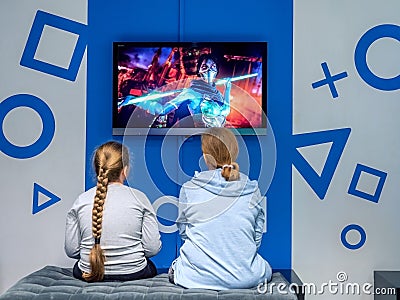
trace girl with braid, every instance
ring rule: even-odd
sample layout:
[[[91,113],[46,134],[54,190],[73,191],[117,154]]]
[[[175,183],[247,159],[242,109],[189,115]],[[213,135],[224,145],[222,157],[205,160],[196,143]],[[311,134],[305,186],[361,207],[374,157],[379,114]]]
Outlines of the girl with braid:
[[[202,148],[203,156],[209,170],[197,173],[193,178],[182,186],[179,197],[178,214],[177,224],[183,243],[178,257],[172,264],[169,271],[170,282],[188,288],[202,288],[216,290],[250,288],[270,280],[272,273],[269,263],[260,256],[257,252],[261,244],[265,219],[265,213],[261,203],[263,199],[259,190],[257,181],[252,181],[245,175],[239,172],[239,166],[236,160],[238,153],[238,144],[235,136],[229,129],[214,127],[207,130],[202,136]]]
[[[161,248],[160,236],[155,212],[149,200],[145,194],[124,184],[129,168],[129,156],[128,149],[120,143],[113,141],[101,145],[95,152],[94,159],[94,166],[97,176],[97,185],[80,195],[67,214],[65,238],[65,252],[69,257],[78,259],[73,269],[74,277],[88,282],[105,281],[125,281],[152,277],[158,274],[155,265],[148,259],[158,253]]]

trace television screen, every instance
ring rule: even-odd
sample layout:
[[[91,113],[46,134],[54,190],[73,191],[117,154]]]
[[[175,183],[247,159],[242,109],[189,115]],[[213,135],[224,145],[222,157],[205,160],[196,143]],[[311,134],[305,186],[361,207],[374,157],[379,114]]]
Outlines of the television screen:
[[[267,61],[267,42],[201,42],[197,43],[179,42],[113,42],[113,135],[139,135],[143,134],[158,135],[170,134],[183,135],[200,132],[208,127],[222,127],[233,128],[240,134],[266,134],[267,83],[266,73]]]

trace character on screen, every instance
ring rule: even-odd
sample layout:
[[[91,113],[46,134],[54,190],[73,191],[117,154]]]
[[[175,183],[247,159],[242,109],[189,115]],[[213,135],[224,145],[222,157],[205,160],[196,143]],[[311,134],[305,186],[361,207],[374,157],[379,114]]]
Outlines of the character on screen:
[[[225,91],[224,95],[216,88],[215,81],[218,74],[218,68],[216,60],[211,54],[205,54],[200,56],[197,65],[197,75],[202,79],[195,79],[191,81],[189,88],[185,89],[175,98],[165,104],[161,113],[163,115],[175,110],[174,121],[185,119],[188,115],[192,116],[194,126],[203,124],[207,127],[220,127],[224,126],[227,117],[230,112],[230,96],[231,84],[230,80],[226,80],[225,87]]]
[[[182,89],[176,97],[164,103],[159,102],[165,94],[161,93],[160,95],[150,99],[149,96],[134,99],[134,104],[150,113],[166,119],[168,114],[174,111],[173,120],[169,123],[174,124],[178,122],[187,123],[181,125],[187,127],[223,127],[226,121],[226,118],[230,112],[230,100],[231,82],[230,78],[222,80],[225,85],[224,95],[217,89],[215,83],[218,72],[218,67],[216,59],[210,54],[204,54],[199,57],[197,64],[197,74],[201,79],[193,79],[190,83],[189,87]],[[131,104],[130,100],[125,100],[120,106]]]

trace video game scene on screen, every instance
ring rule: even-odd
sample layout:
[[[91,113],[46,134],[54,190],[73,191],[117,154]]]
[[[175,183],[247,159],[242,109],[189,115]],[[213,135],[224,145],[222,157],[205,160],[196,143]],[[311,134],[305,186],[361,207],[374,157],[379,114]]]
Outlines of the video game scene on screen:
[[[263,56],[262,49],[247,46],[243,43],[230,49],[222,42],[218,46],[184,47],[161,47],[129,45],[119,45],[114,51],[114,64],[116,63],[114,74],[117,78],[117,89],[114,93],[116,108],[114,112],[114,122],[117,127],[126,127],[129,121],[130,126],[139,127],[168,128],[175,127],[180,128],[209,127],[251,128],[259,128],[262,124],[263,79]]]

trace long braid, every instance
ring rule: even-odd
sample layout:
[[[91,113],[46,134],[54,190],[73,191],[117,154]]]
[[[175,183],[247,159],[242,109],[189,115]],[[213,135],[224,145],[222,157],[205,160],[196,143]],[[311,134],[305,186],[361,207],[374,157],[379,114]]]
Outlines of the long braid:
[[[102,224],[103,211],[108,185],[108,181],[107,174],[102,167],[99,171],[99,175],[97,178],[97,186],[92,213],[92,225],[93,235],[95,240],[101,238]]]
[[[95,243],[90,252],[89,258],[91,270],[91,273],[83,273],[82,277],[89,282],[101,281],[104,277],[104,265],[105,259],[104,252],[100,245],[100,241],[102,229],[102,225],[104,205],[106,197],[107,192],[108,182],[107,171],[103,167],[99,167],[99,174],[97,178],[96,195],[95,193],[94,203],[92,211],[92,226],[93,236],[95,240]]]
[[[107,194],[108,184],[112,182],[119,182],[121,174],[124,168],[129,166],[129,153],[127,148],[120,143],[114,141],[110,141],[102,145],[96,150],[94,158],[94,165],[97,176],[97,183],[92,212],[92,232],[94,240],[94,244],[90,252],[89,259],[91,271],[90,273],[83,273],[82,277],[89,282],[99,281],[103,280],[105,271],[104,267],[105,259],[105,255],[103,250],[100,245],[100,241],[102,233],[103,216],[104,206]]]

